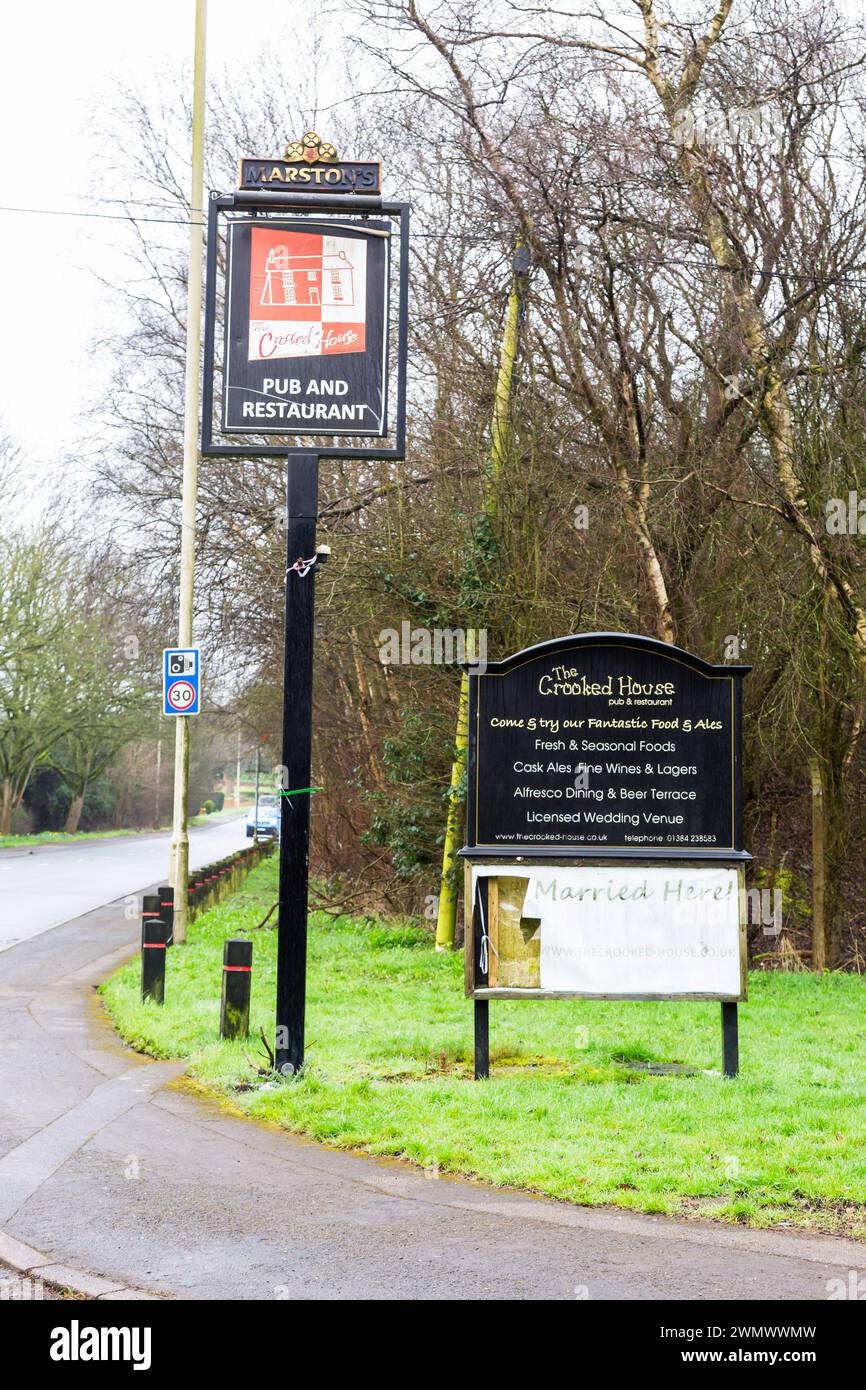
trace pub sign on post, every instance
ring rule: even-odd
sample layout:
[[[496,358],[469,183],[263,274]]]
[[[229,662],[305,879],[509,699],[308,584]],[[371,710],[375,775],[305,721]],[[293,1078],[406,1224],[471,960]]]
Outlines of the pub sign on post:
[[[282,756],[292,787],[310,788],[311,770],[315,579],[328,548],[317,544],[319,458],[404,459],[406,451],[406,391],[408,347],[409,204],[382,200],[379,162],[340,160],[333,145],[311,132],[288,144],[283,158],[243,158],[238,191],[211,194],[208,209],[201,450],[203,457],[282,458],[287,463]],[[281,819],[274,1065],[282,1075],[298,1074],[304,1063],[309,848],[309,796],[284,801]],[[223,362],[217,362],[217,322],[222,300]],[[225,227],[226,251],[224,282],[221,267],[221,227]],[[393,344],[389,341],[393,273]]]
[[[298,219],[242,219],[228,225],[227,304],[222,428],[226,433],[343,435],[377,437],[387,433],[389,225],[379,222],[356,224]]]
[[[299,140],[290,141],[282,158],[243,158],[237,192],[211,194],[208,205],[201,444],[202,457],[286,458],[326,453],[329,458],[404,459],[406,447],[406,394],[408,355],[409,203],[382,199],[379,162],[341,160],[334,146],[309,131]]]

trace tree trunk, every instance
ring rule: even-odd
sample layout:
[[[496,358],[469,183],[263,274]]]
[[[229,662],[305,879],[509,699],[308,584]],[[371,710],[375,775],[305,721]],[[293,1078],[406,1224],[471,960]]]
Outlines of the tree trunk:
[[[820,762],[816,757],[810,760],[812,800],[812,969],[816,972],[823,972],[827,962],[826,889],[824,800],[823,781]]]
[[[73,834],[77,832],[83,807],[86,789],[86,785],[81,791],[75,794],[70,805],[64,829],[66,834]]]
[[[11,834],[12,819],[14,807],[12,785],[10,779],[6,778],[2,784],[2,797],[0,797],[0,834],[5,835]]]
[[[357,713],[366,745],[373,779],[379,791],[384,788],[384,780],[377,756],[377,746],[367,713],[367,706],[372,698],[372,691],[366,678],[358,647],[357,631],[353,627],[349,631],[349,638],[357,685],[357,699],[353,705]],[[351,699],[349,708],[353,708]]]
[[[831,557],[821,539],[820,524],[812,518],[802,482],[798,474],[792,405],[780,371],[773,359],[769,332],[738,251],[720,214],[715,210],[706,172],[687,150],[681,156],[681,167],[689,183],[693,209],[701,224],[708,247],[718,267],[726,273],[726,283],[755,380],[762,432],[767,442],[788,521],[806,542],[810,561],[824,594],[837,605],[852,639],[861,672],[866,676],[866,612],[840,564]],[[672,117],[673,107],[668,103],[668,116]]]

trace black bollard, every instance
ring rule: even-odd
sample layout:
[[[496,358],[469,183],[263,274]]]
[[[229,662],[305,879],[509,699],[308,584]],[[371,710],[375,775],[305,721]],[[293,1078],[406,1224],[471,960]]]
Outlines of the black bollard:
[[[151,999],[160,1005],[164,1004],[167,930],[158,910],[159,899],[154,895],[147,895],[144,899],[144,909],[142,913],[141,966],[141,999]]]
[[[224,942],[224,953],[220,1029],[220,1038],[248,1037],[249,1027],[252,957],[252,942],[244,939],[229,939]]]
[[[161,919],[162,915],[160,903],[160,894],[146,894],[142,900],[142,923],[153,918]]]
[[[158,889],[158,893],[160,916],[166,927],[166,945],[170,947],[173,943],[174,895],[174,889],[169,885],[161,885]]]

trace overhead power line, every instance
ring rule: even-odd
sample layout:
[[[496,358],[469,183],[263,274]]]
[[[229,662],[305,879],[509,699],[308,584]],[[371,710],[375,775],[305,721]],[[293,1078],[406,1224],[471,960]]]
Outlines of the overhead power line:
[[[121,221],[136,226],[143,224],[171,225],[180,227],[205,226],[205,221],[188,218],[168,218],[115,213],[81,212],[67,209],[22,207],[10,205],[0,205],[0,213]],[[790,270],[763,271],[757,268],[746,272],[759,278],[769,278],[814,284],[816,288],[836,284],[845,284],[863,288],[866,284],[866,279],[856,277],[856,272],[866,270],[864,265],[836,275],[817,276],[813,273]],[[720,268],[708,261],[682,260],[666,256],[656,262],[656,268],[663,266],[676,269],[714,271],[725,269],[731,274],[735,268]],[[449,241],[459,241],[477,245],[489,244],[490,236],[449,231],[449,233],[414,231],[413,240],[446,236]],[[146,200],[129,200],[130,205],[159,206]],[[103,200],[121,203],[125,200]]]
[[[14,206],[0,206],[0,212],[34,215],[45,215],[104,220],[116,220],[135,223],[157,223],[181,226],[197,225],[204,226],[204,222],[186,218],[162,218],[145,216],[90,212],[84,212],[62,209],[20,207]]]

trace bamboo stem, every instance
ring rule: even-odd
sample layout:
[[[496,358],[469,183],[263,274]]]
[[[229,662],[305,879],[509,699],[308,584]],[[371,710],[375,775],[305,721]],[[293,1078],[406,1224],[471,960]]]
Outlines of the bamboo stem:
[[[483,474],[483,508],[488,519],[494,520],[498,513],[500,482],[510,434],[510,403],[514,368],[517,356],[521,304],[525,288],[525,276],[518,271],[515,264],[505,318],[491,425],[491,440],[487,468]],[[455,867],[462,817],[462,798],[458,792],[466,764],[468,737],[468,676],[464,670],[461,681],[451,778],[437,917],[436,948],[442,950],[453,948],[456,934],[457,892]],[[467,633],[467,658],[471,645],[474,651],[474,633]],[[517,250],[523,244],[518,237]]]
[[[463,801],[459,790],[466,764],[468,745],[468,675],[464,670],[461,679],[454,757],[452,767],[444,849],[437,915],[436,949],[442,951],[454,947],[456,921],[457,891],[456,857],[459,844]]]

